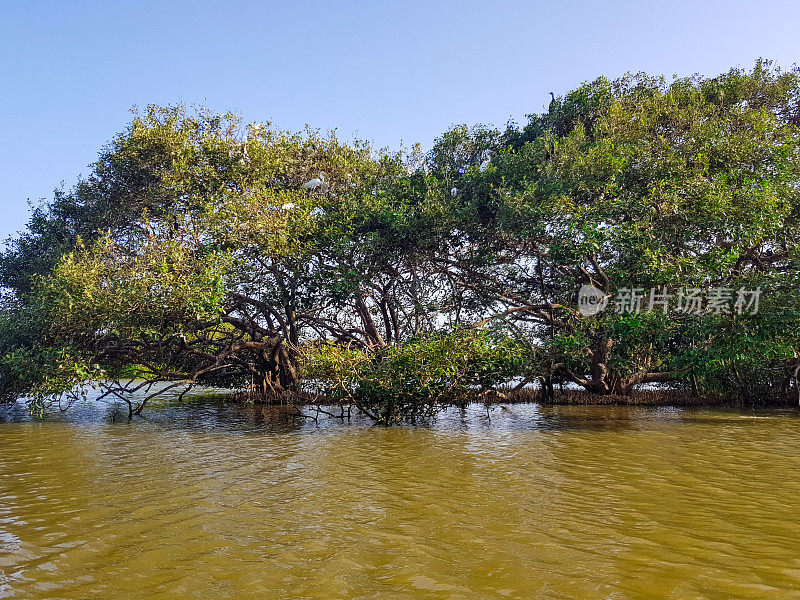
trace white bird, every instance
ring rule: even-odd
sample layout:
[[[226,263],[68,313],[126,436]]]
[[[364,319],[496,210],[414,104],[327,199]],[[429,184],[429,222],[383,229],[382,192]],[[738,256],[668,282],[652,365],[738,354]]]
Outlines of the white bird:
[[[491,153],[487,151],[486,155],[479,168],[481,172],[484,172],[489,166],[491,162]]]
[[[295,203],[293,203],[289,202],[291,203],[286,203],[281,206],[281,209],[284,210],[291,210],[295,208],[296,207]]]
[[[324,172],[319,172],[319,178],[314,178],[303,184],[303,188],[313,191],[320,187],[325,186]]]
[[[242,144],[236,153],[232,148],[230,152],[232,157],[233,156],[238,153],[239,157],[239,164],[242,165],[246,164],[250,159],[247,153],[247,141],[250,137],[250,131],[244,133],[244,140],[242,140]]]
[[[456,187],[453,187],[451,190],[451,196],[455,197],[458,193],[458,191]]]

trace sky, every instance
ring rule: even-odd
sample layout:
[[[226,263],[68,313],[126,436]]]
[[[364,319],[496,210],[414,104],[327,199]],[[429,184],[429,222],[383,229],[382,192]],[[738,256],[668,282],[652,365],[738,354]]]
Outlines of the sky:
[[[769,0],[748,3],[736,0],[603,2],[597,0],[405,2],[236,2],[171,1],[59,2],[0,0],[0,241],[25,227],[30,203],[52,197],[55,187],[72,187],[80,176],[87,177],[101,147],[129,123],[133,105],[185,103],[240,114],[247,122],[269,120],[282,129],[335,129],[341,139],[366,138],[379,147],[431,146],[435,138],[453,124],[525,122],[525,115],[547,109],[550,90],[558,96],[597,76],[616,77],[628,72],[686,76],[696,73],[714,76],[735,66],[750,68],[759,56],[771,59],[784,68],[800,62],[797,27],[800,22],[800,2]]]

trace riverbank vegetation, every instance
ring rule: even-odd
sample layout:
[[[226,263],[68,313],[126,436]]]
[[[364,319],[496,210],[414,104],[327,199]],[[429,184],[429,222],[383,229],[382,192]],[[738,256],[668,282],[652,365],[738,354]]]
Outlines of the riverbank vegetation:
[[[155,390],[184,390],[197,384],[234,390],[259,403],[319,396],[358,408],[379,422],[389,423],[433,414],[439,407],[533,386],[546,396],[565,383],[599,397],[627,396],[646,385],[658,385],[696,396],[720,394],[747,402],[797,401],[800,358],[800,73],[760,61],[752,70],[672,80],[639,74],[611,81],[601,77],[553,100],[547,111],[503,128],[456,126],[442,134],[430,152],[392,152],[313,131],[287,133],[269,123],[244,125],[237,117],[175,107],[150,107],[136,113],[129,127],[104,147],[89,177],[35,209],[27,229],[11,241],[0,258],[0,393],[7,402],[23,397],[36,406],[94,384],[140,413]],[[624,311],[614,304],[592,316],[578,310],[578,291],[588,284],[612,299],[623,290],[646,289],[642,310]],[[758,310],[712,309],[708,290],[760,290]],[[667,304],[647,305],[649,290],[700,290],[703,309],[690,313]]]

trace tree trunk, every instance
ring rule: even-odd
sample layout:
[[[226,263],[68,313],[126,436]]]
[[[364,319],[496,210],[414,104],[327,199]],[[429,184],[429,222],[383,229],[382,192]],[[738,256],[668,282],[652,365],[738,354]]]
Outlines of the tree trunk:
[[[374,346],[381,347],[385,346],[386,344],[379,332],[370,314],[363,297],[358,296],[356,300],[355,307],[361,319],[365,331],[369,339],[370,344]]]
[[[295,360],[281,339],[271,347],[263,349],[258,355],[256,370],[258,374],[256,380],[256,389],[259,401],[265,403],[279,402],[282,396],[288,392],[296,390],[298,379],[295,368]]]

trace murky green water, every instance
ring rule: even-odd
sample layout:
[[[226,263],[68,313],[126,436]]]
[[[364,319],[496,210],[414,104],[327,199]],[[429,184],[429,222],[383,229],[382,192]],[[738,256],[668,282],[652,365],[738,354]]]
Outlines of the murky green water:
[[[292,423],[267,410],[212,405],[154,410],[132,423],[114,421],[107,408],[87,404],[40,422],[26,421],[20,409],[0,411],[0,596],[26,599],[271,598],[800,598],[800,421],[793,412],[762,414],[643,408],[514,406],[495,409],[489,422],[482,409],[448,413],[429,427],[382,429],[362,423]]]

